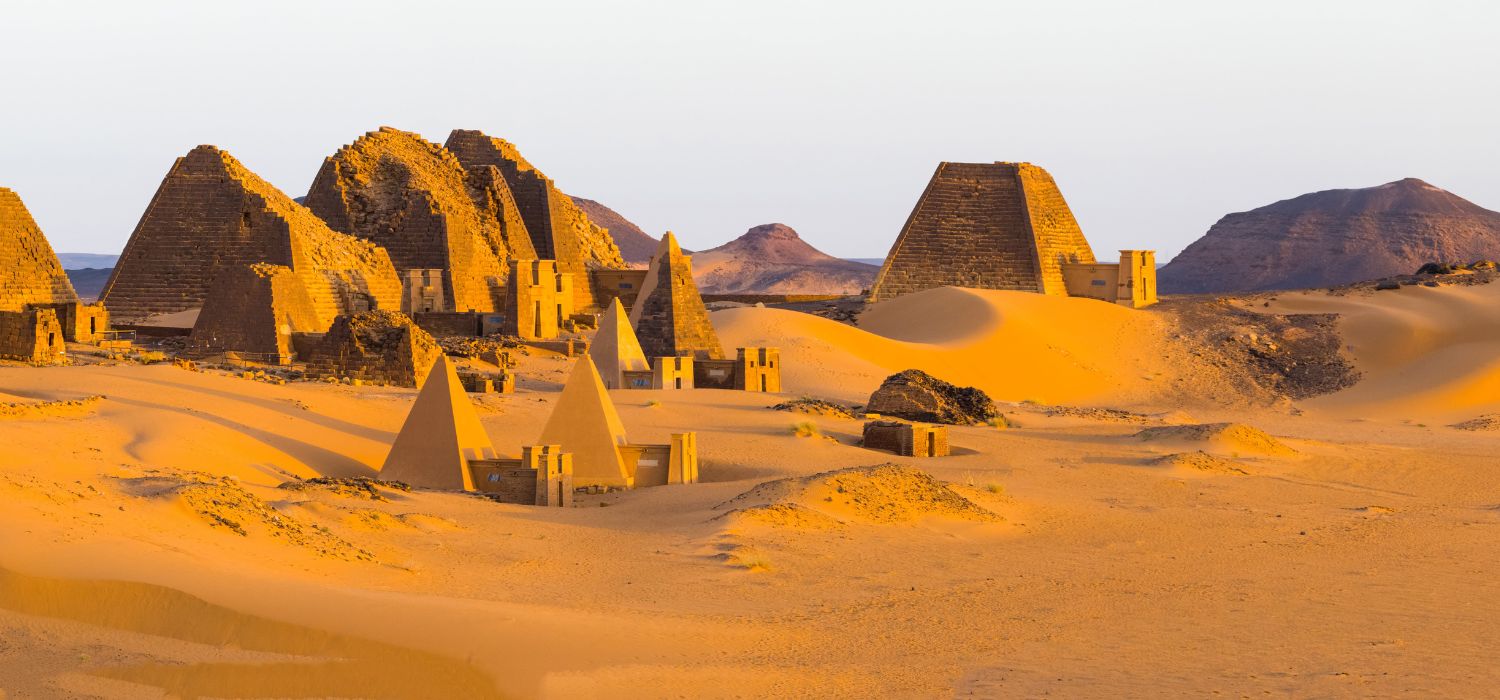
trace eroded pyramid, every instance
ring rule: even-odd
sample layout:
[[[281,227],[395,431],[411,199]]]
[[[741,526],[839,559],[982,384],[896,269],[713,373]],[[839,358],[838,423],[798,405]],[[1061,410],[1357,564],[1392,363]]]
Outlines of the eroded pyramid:
[[[627,389],[623,375],[625,371],[650,371],[650,366],[619,299],[615,297],[609,307],[600,317],[597,333],[589,349],[589,356],[595,364],[607,389]]]
[[[467,460],[495,457],[493,446],[462,386],[455,370],[445,355],[440,355],[428,374],[380,472],[380,479],[403,482],[421,488],[470,491],[474,488]]]
[[[562,452],[574,454],[573,480],[574,486],[632,487],[635,475],[627,470],[619,450],[620,446],[626,444],[626,434],[619,416],[591,359],[585,355],[579,359],[537,443],[561,445]]]
[[[631,310],[630,318],[641,347],[648,358],[682,356],[691,356],[701,359],[724,359],[724,353],[693,277],[690,257],[683,253],[671,231],[664,235]]]

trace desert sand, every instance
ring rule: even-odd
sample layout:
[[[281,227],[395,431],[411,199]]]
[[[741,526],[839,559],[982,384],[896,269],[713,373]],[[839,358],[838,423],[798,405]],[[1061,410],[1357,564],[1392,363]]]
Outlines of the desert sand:
[[[728,391],[611,391],[632,440],[663,441],[670,432],[698,431],[703,483],[580,497],[570,510],[504,505],[468,495],[301,482],[312,477],[375,476],[417,390],[304,382],[276,385],[223,372],[77,358],[75,367],[0,367],[0,654],[3,697],[821,697],[1479,696],[1495,692],[1492,650],[1500,639],[1500,463],[1495,458],[1500,414],[1500,287],[1486,286],[1347,293],[1290,293],[1238,301],[1252,311],[1343,313],[1338,327],[1361,381],[1334,394],[1300,401],[1266,401],[1222,391],[1229,369],[1201,361],[1167,315],[1080,299],[944,288],[898,298],[867,310],[857,328],[797,312],[746,306],[711,315],[724,344],[782,347],[784,396]],[[769,409],[788,395],[860,404],[888,373],[914,367],[991,393],[1011,427],[952,427],[953,457],[906,458],[856,447],[861,421]],[[517,393],[474,398],[495,447],[512,454],[538,436],[574,360],[538,352],[522,358]],[[789,427],[814,422],[820,435],[798,438]]]

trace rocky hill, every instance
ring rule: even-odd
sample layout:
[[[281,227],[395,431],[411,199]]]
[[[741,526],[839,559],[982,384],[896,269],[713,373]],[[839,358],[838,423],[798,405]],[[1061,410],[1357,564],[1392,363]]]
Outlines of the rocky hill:
[[[1420,180],[1410,178],[1375,187],[1311,193],[1252,210],[1225,216],[1159,271],[1160,290],[1165,293],[1210,293],[1324,287],[1413,272],[1426,262],[1459,262],[1500,258],[1500,215]]]
[[[636,225],[612,209],[596,201],[570,195],[571,200],[584,211],[592,222],[606,229],[620,250],[622,256],[627,263],[636,264],[648,264],[659,243],[658,239],[646,233]]]
[[[870,287],[880,267],[832,257],[819,251],[801,239],[794,229],[783,224],[773,223],[754,227],[738,238],[724,245],[693,254],[694,276],[702,292],[723,294],[742,293],[779,294],[855,294]]]

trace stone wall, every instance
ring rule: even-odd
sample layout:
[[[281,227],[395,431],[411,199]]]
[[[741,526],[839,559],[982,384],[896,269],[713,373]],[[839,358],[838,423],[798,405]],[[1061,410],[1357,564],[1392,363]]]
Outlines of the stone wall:
[[[50,364],[64,361],[65,351],[63,329],[55,312],[48,308],[35,308],[21,311],[0,311],[0,359],[16,360],[36,364]]]
[[[867,448],[883,450],[904,456],[934,457],[950,455],[947,426],[943,426],[921,423],[913,424],[894,421],[874,421],[865,424],[863,431],[863,446]]]
[[[504,333],[530,340],[557,339],[566,321],[574,314],[575,290],[575,278],[572,274],[559,272],[559,264],[550,260],[513,260],[506,299]]]
[[[870,293],[871,303],[943,285],[1065,294],[1060,268],[1062,262],[1092,262],[1094,258],[1059,190],[1044,169],[1025,163],[944,163],[940,164],[891,249]]]
[[[338,318],[327,333],[300,348],[310,374],[356,379],[372,383],[412,387],[420,387],[442,351],[432,337],[413,323],[410,318],[398,312],[370,311]]]

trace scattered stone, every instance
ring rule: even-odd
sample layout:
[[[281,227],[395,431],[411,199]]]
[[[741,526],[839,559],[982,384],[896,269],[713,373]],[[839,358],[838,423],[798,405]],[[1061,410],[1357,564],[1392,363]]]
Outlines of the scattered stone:
[[[1000,413],[991,398],[981,390],[973,387],[959,387],[916,369],[909,369],[886,378],[880,387],[871,396],[865,408],[866,412],[918,421],[963,425],[983,425]]]
[[[780,403],[769,407],[775,410],[798,412],[808,414],[851,419],[856,418],[853,410],[847,407],[824,400],[806,397],[796,399]]]

